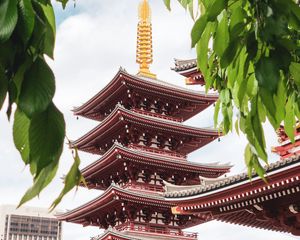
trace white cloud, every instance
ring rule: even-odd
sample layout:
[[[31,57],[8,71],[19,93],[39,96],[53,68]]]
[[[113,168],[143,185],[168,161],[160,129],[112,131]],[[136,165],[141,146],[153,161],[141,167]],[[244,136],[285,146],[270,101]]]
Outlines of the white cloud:
[[[136,73],[138,68],[135,62],[136,30],[137,20],[137,7],[139,0],[77,0],[75,9],[69,6],[67,12],[57,10],[62,21],[57,30],[57,39],[55,53],[55,61],[50,63],[55,72],[57,86],[55,102],[64,112],[67,124],[67,134],[69,138],[76,139],[96,125],[94,121],[81,118],[77,121],[70,111],[73,106],[78,106],[90,98],[107,84],[121,66],[131,73]],[[163,1],[151,1],[152,6],[154,58],[154,63],[151,69],[161,79],[184,86],[184,79],[169,69],[173,66],[173,58],[190,58],[195,57],[194,50],[190,50],[190,41],[189,34],[192,23],[187,13],[173,0],[173,10],[169,13],[163,5]],[[23,172],[24,167],[17,152],[14,148],[11,135],[11,126],[1,114],[0,119],[1,126],[0,159],[3,166],[0,170],[1,179],[0,184],[1,194],[0,203],[17,203],[32,181],[26,168]],[[216,141],[190,155],[190,159],[199,162],[231,162],[235,164],[234,173],[245,169],[243,162],[243,150],[246,142],[244,138],[233,135],[223,137],[220,143]],[[201,239],[228,239],[232,240],[253,237],[257,239],[291,239],[280,234],[243,228],[214,222],[202,225],[193,229],[197,231]],[[62,186],[61,177],[70,166],[72,160],[70,151],[65,147],[61,162],[58,176],[48,189],[37,199],[33,200],[29,205],[34,205],[48,207],[53,199],[57,196]],[[72,209],[99,195],[99,191],[90,191],[80,188],[75,196],[73,192],[65,198],[60,206],[61,209]],[[69,240],[87,239],[101,232],[98,228],[84,228],[80,226],[66,223],[64,227],[64,239]],[[213,126],[212,118],[213,110],[212,107],[187,122],[195,126]],[[82,167],[96,160],[98,156],[81,153]],[[269,127],[267,127],[267,135],[271,137],[273,146],[276,143]]]

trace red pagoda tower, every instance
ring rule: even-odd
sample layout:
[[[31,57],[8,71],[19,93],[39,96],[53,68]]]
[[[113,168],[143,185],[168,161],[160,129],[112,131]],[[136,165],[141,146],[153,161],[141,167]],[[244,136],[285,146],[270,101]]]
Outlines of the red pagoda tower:
[[[163,239],[167,240],[180,239],[192,240],[197,238],[197,234],[181,231],[184,229],[202,223],[203,219],[194,215],[180,215],[172,214],[171,208],[177,205],[175,201],[166,201],[163,195],[164,190],[163,186],[165,180],[175,185],[190,185],[199,184],[201,178],[216,178],[228,172],[231,166],[227,165],[194,163],[187,161],[187,155],[219,137],[218,131],[210,129],[185,126],[182,122],[192,117],[208,107],[217,100],[218,95],[188,90],[156,79],[156,75],[150,72],[149,65],[152,61],[152,38],[151,33],[150,10],[147,0],[142,0],[139,11],[137,61],[140,65],[140,72],[136,75],[131,75],[121,68],[107,86],[83,105],[74,110],[74,114],[102,122],[99,125],[77,140],[72,142],[70,146],[86,152],[101,155],[100,159],[81,170],[89,189],[105,190],[99,197],[75,209],[58,216],[60,220],[81,224],[85,226],[89,225],[107,229],[104,233],[94,239]]]

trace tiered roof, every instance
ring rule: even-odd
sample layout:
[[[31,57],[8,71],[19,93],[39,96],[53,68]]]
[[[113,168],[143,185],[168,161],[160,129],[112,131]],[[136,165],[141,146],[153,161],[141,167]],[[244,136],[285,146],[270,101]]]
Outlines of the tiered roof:
[[[215,94],[206,94],[205,92],[189,90],[157,79],[153,79],[141,76],[131,75],[121,68],[109,84],[93,97],[81,106],[74,109],[74,114],[97,120],[103,120],[113,109],[116,104],[120,102],[125,102],[127,98],[133,98],[133,93],[140,96],[143,95],[175,105],[176,110],[173,114],[173,117],[181,121],[187,120],[205,109],[216,101],[219,95]],[[156,116],[161,116],[157,114]]]
[[[112,185],[103,192],[99,197],[79,207],[58,216],[58,220],[81,224],[84,226],[99,226],[106,229],[106,223],[111,223],[110,221],[115,222],[112,224],[116,224],[116,221],[123,221],[122,217],[126,218],[130,218],[130,211],[134,210],[137,212],[141,211],[146,208],[152,207],[156,212],[161,213],[166,212],[171,214],[171,207],[175,206],[175,202],[168,201],[161,195],[149,192],[143,192],[132,189],[126,189],[121,187],[117,184],[110,184]],[[195,216],[188,221],[184,223],[184,228],[190,227],[198,224],[202,221]],[[121,229],[117,228],[118,230],[122,230],[123,225]]]
[[[126,109],[118,104],[108,117],[96,127],[86,134],[77,140],[72,142],[71,146],[87,152],[100,154],[104,154],[114,142],[120,140],[121,135],[124,135],[130,123],[134,128],[138,128],[142,131],[153,131],[157,133],[165,134],[171,136],[179,136],[182,142],[178,148],[178,152],[185,155],[205,145],[215,139],[219,137],[220,133],[216,130],[208,128],[198,128],[186,126],[176,122],[164,119],[162,119],[134,112]]]
[[[154,169],[154,171],[158,173],[163,172],[170,172],[170,175],[184,175],[187,173],[194,173],[196,176],[194,182],[199,182],[198,176],[209,177],[218,177],[229,171],[232,166],[228,164],[210,163],[201,163],[189,162],[182,158],[177,158],[159,154],[128,148],[121,145],[122,144],[115,143],[101,158],[88,166],[81,171],[89,187],[92,188],[105,189],[105,186],[101,184],[101,181],[112,178],[113,179],[123,174],[128,164],[133,163],[139,168],[146,169]],[[118,172],[114,171],[118,168]]]

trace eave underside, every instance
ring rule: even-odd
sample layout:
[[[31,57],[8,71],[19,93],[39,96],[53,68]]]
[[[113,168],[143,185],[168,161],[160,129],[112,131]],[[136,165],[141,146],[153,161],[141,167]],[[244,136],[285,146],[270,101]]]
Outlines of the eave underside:
[[[169,121],[147,116],[127,110],[118,105],[112,113],[100,124],[82,137],[72,143],[71,146],[76,147],[81,150],[97,154],[104,154],[112,146],[115,141],[120,141],[124,144],[143,142],[146,145],[158,144],[157,137],[163,138],[164,144],[176,144],[177,151],[174,151],[185,155],[205,145],[215,139],[219,137],[218,131],[212,129],[191,127]],[[173,142],[169,143],[167,142],[171,136]],[[148,140],[145,134],[149,135]]]
[[[103,120],[119,101],[125,104],[134,100],[134,104],[139,98],[142,100],[147,97],[149,101],[160,101],[163,103],[169,103],[174,107],[177,105],[176,111],[172,111],[171,117],[177,118],[181,121],[186,120],[192,117],[205,109],[217,100],[218,96],[217,94],[206,94],[203,92],[194,91],[174,85],[158,80],[151,80],[129,74],[121,69],[116,75],[112,81],[102,90],[92,98],[80,107],[73,109],[74,114],[97,120]],[[160,118],[160,113],[156,115]]]
[[[101,185],[100,183],[105,180],[109,180],[109,186],[111,181],[117,183],[123,179],[120,178],[128,176],[128,170],[137,169],[139,174],[146,175],[157,174],[163,176],[165,181],[170,181],[172,176],[177,178],[180,176],[185,177],[187,184],[195,184],[199,183],[199,176],[214,178],[224,174],[224,173],[228,172],[231,167],[230,165],[207,164],[203,163],[200,164],[189,162],[186,159],[164,156],[158,154],[154,154],[144,151],[140,151],[124,147],[118,144],[114,144],[112,148],[101,158],[88,166],[81,171],[87,183],[90,188],[106,189],[105,185]]]

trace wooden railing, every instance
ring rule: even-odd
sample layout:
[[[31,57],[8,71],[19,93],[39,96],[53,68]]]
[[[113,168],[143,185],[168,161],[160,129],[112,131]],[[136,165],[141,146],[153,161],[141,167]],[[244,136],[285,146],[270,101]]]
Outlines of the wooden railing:
[[[149,184],[137,183],[139,184],[135,183],[134,184],[130,183],[127,183],[121,187],[124,187],[122,188],[137,189],[147,191],[164,192],[164,190],[162,186],[155,185]]]
[[[168,235],[175,236],[181,236],[183,237],[197,239],[197,233],[192,233],[178,230],[174,230],[170,229],[169,230],[152,227],[132,226],[123,226],[117,229],[120,231],[129,231],[151,233],[156,233]]]

